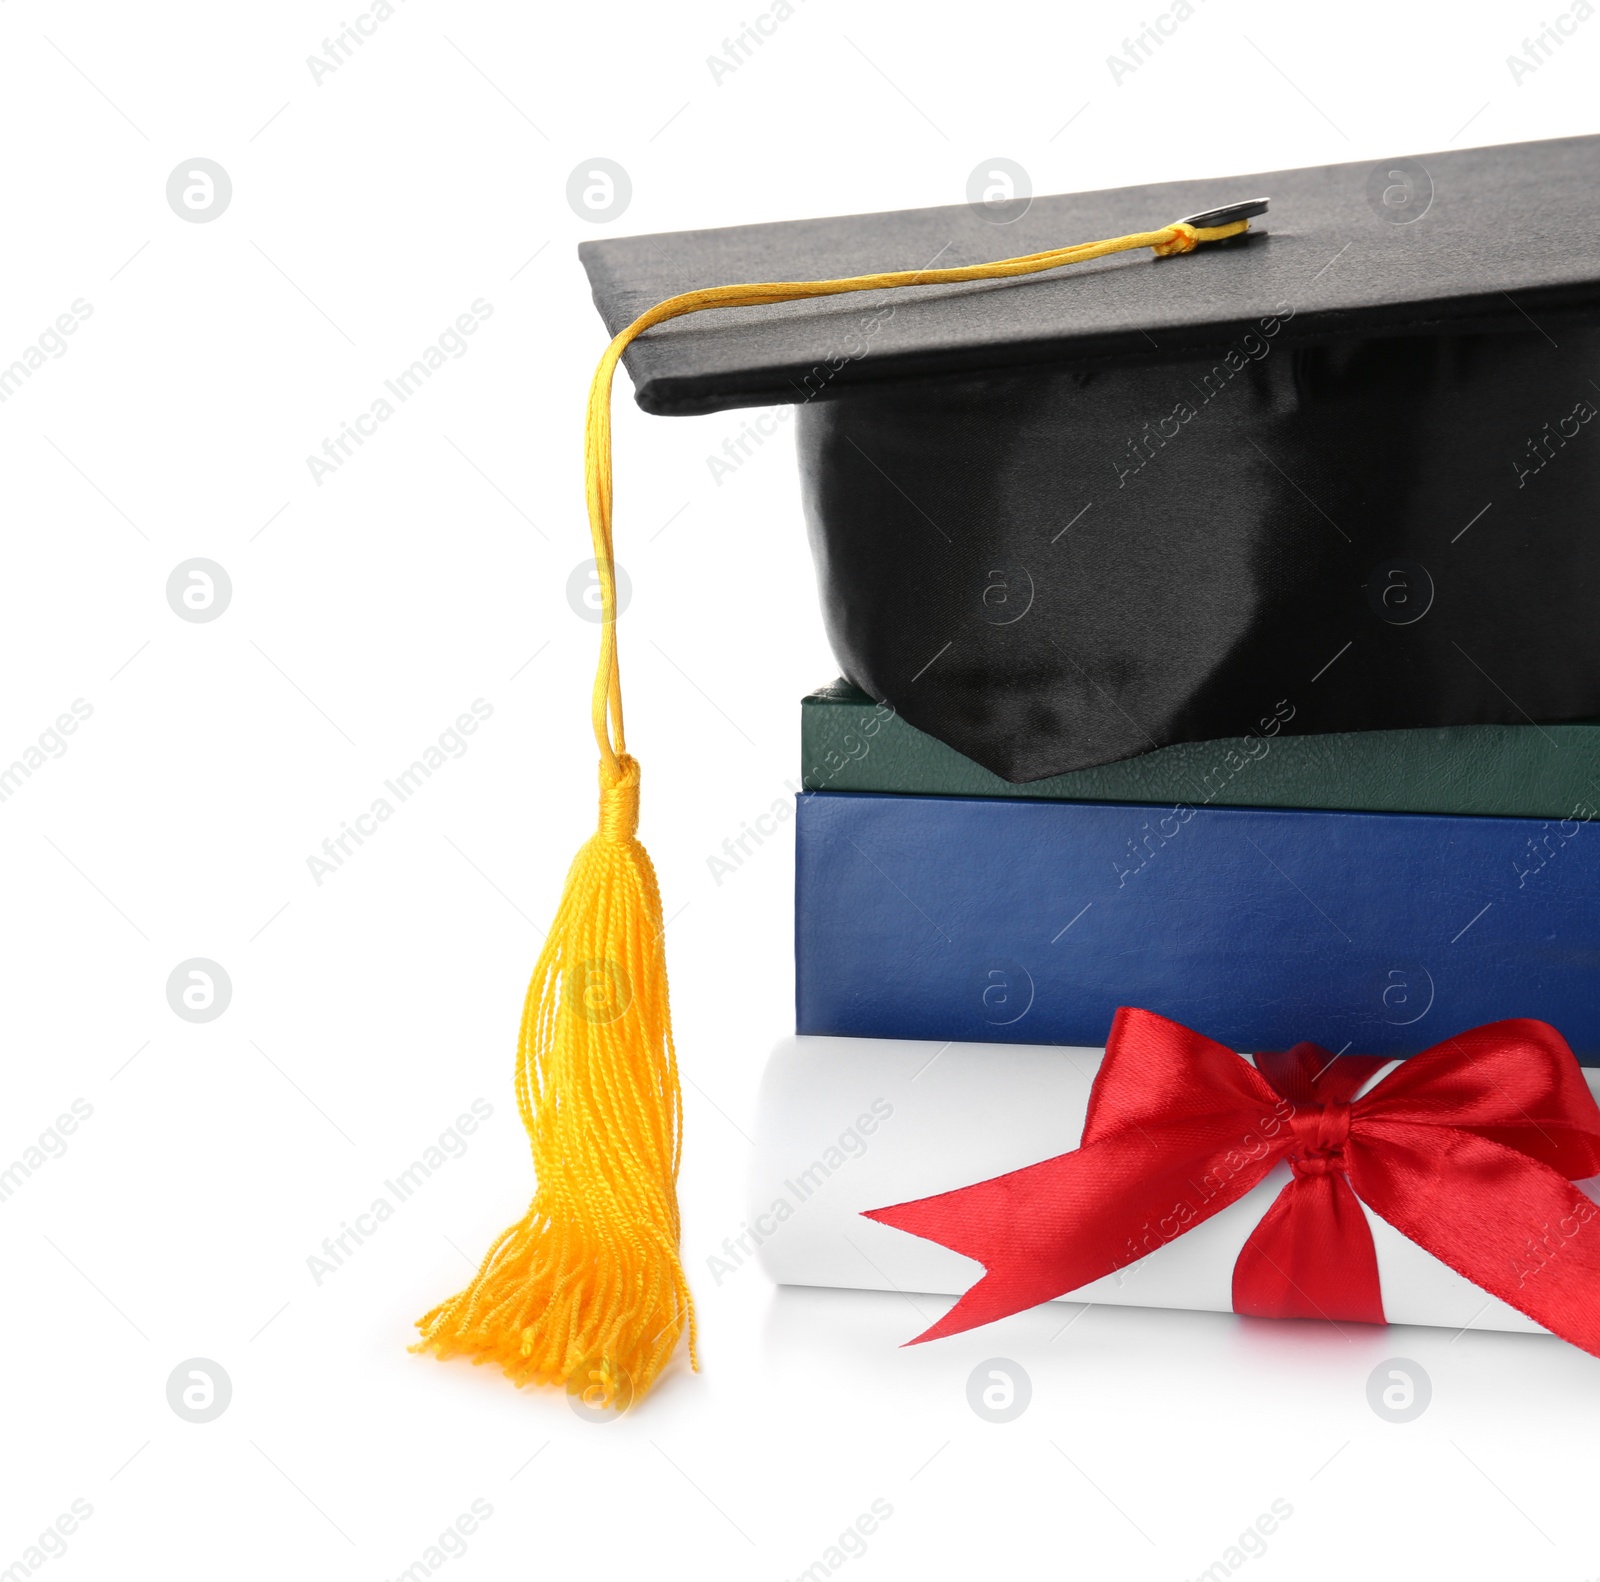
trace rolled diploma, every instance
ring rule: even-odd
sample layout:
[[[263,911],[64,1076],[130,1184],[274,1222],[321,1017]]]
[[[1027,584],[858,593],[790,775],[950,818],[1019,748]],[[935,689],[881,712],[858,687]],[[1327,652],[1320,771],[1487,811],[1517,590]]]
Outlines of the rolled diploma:
[[[769,1059],[759,1091],[747,1234],[759,1244],[760,1264],[775,1283],[955,1295],[965,1291],[982,1273],[979,1263],[929,1241],[861,1217],[863,1211],[946,1192],[1076,1149],[1101,1049],[795,1036],[780,1040]],[[1245,1197],[1124,1269],[1060,1297],[1065,1301],[1232,1312],[1232,1270],[1244,1242],[1292,1174],[1282,1162]],[[1384,1309],[1389,1322],[1543,1333],[1543,1327],[1476,1287],[1363,1206],[1376,1248]],[[1577,1186],[1600,1203],[1600,1177]],[[1600,1069],[1584,1070],[1592,1091],[1600,1093]]]

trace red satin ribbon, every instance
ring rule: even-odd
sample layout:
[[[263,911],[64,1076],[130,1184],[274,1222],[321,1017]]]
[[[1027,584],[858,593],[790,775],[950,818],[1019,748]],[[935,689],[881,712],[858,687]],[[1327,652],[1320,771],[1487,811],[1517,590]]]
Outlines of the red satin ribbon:
[[[1090,1097],[1081,1144],[1073,1152],[949,1193],[868,1212],[867,1217],[945,1245],[984,1264],[985,1274],[918,1342],[955,1334],[1066,1294],[1130,1264],[1243,1197],[1282,1159],[1294,1172],[1244,1246],[1233,1271],[1233,1308],[1246,1314],[1385,1322],[1375,1252],[1362,1204],[1471,1282],[1591,1354],[1600,1355],[1600,1210],[1569,1182],[1600,1174],[1600,1111],[1567,1044],[1549,1024],[1525,1018],[1475,1028],[1407,1059],[1358,1100],[1354,1095],[1385,1062],[1375,1057],[1331,1055],[1313,1044],[1257,1055],[1255,1067],[1226,1047],[1150,1012],[1125,1007],[1118,1011]]]

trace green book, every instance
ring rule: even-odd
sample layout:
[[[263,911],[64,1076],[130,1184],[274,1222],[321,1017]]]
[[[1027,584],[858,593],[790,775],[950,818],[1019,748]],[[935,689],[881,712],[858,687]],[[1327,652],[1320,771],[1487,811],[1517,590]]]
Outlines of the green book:
[[[1023,784],[1010,783],[897,717],[893,709],[841,680],[802,699],[802,775],[805,790],[1165,804],[1244,806],[1590,819],[1600,807],[1600,721],[1460,726],[1366,732],[1293,735],[1281,729],[1252,736],[1168,746],[1130,759]]]

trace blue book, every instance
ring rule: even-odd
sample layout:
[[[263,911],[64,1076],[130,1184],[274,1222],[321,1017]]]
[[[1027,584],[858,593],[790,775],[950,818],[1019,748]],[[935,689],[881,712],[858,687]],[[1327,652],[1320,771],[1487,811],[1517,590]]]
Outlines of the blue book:
[[[1581,815],[1562,820],[818,793],[797,798],[796,1027],[804,1034],[1103,1046],[1116,1007],[1143,1006],[1246,1052],[1312,1040],[1334,1051],[1404,1056],[1484,1021],[1531,1016],[1553,1023],[1585,1064],[1600,1065],[1600,832]]]

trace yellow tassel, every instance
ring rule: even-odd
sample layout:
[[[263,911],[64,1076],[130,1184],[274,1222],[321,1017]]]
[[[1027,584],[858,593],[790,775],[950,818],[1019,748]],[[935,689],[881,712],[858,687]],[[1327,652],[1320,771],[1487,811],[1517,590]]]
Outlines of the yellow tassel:
[[[750,306],[866,290],[1025,276],[1147,245],[1163,256],[1244,232],[1247,221],[1202,229],[1181,221],[1154,231],[986,264],[815,281],[725,286],[684,293],[649,309],[609,343],[591,383],[585,429],[586,498],[602,601],[601,651],[591,701],[593,731],[600,754],[600,827],[577,854],[528,990],[519,1043],[516,1088],[520,1112],[532,1144],[537,1189],[527,1214],[497,1239],[469,1286],[417,1320],[423,1338],[411,1349],[498,1363],[514,1382],[563,1383],[588,1406],[626,1407],[653,1384],[687,1329],[691,1366],[697,1367],[695,1318],[679,1251],[680,1224],[676,1192],[681,1150],[682,1104],[669,1013],[661,905],[653,865],[638,839],[639,768],[626,751],[615,626],[610,399],[615,368],[630,341],[659,322],[706,309]]]
[[[675,1189],[680,1157],[681,1099],[670,1024],[659,893],[652,863],[637,838],[639,766],[623,755],[615,779],[602,772],[600,827],[578,853],[527,994],[519,1044],[516,1086],[519,1109],[532,1140],[537,1190],[528,1214],[499,1237],[470,1286],[420,1319],[421,1350],[497,1362],[514,1382],[578,1382],[591,1404],[622,1405],[651,1387],[687,1326],[694,1358],[694,1318],[679,1252],[679,1220]]]

